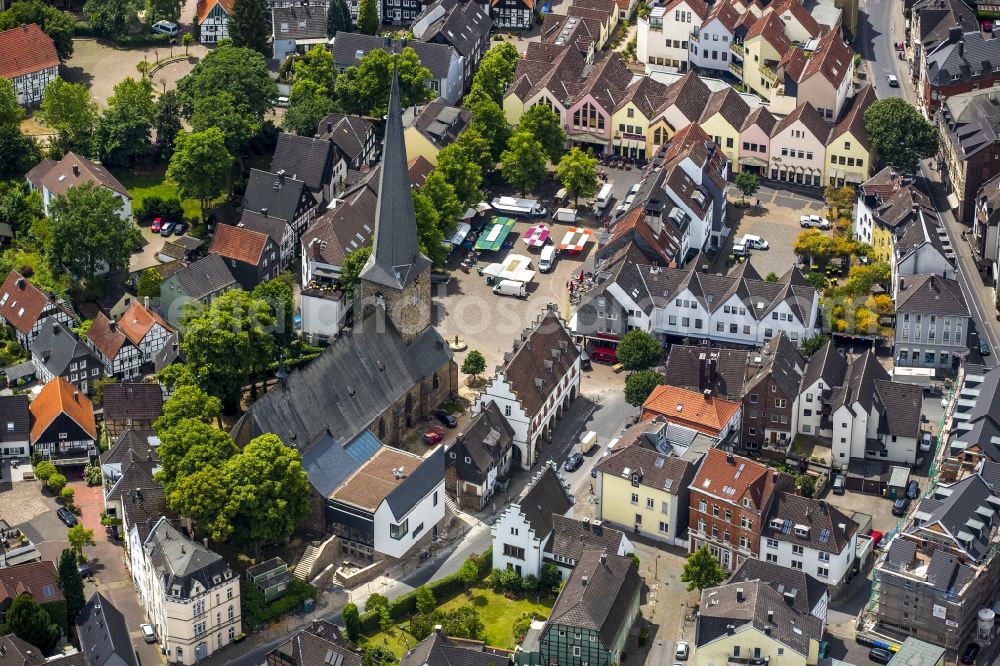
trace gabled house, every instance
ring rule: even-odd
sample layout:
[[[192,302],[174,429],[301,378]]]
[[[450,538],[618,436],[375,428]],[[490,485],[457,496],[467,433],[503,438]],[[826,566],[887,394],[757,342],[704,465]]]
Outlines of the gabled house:
[[[0,396],[0,458],[27,458],[30,454],[30,414],[28,396],[20,395]]]
[[[207,306],[218,296],[232,289],[238,288],[238,284],[221,256],[217,254],[211,254],[185,267],[161,283],[160,290],[160,311],[171,326],[177,328],[186,306],[197,303]]]
[[[196,21],[199,27],[199,41],[206,45],[212,45],[229,38],[228,22],[233,13],[234,0],[199,0],[197,6],[197,17]]]
[[[602,520],[592,520],[585,518],[581,520],[562,515],[552,514],[552,534],[543,547],[543,559],[546,564],[551,564],[559,570],[561,577],[565,578],[582,561],[587,550],[596,550],[622,556],[632,555],[634,547],[623,531],[607,526]]]
[[[19,105],[24,106],[34,105],[41,102],[47,85],[57,78],[60,61],[54,41],[36,24],[32,23],[5,30],[0,32],[0,53],[4,53],[5,57],[0,63],[0,77],[12,81]],[[1,10],[4,3],[0,3]]]
[[[401,559],[436,538],[445,518],[444,448],[439,446],[424,458],[399,449],[382,447],[335,489],[326,502],[326,515],[334,533],[340,538],[344,554],[366,562],[384,558]]]
[[[580,369],[580,352],[554,305],[549,305],[530,327],[524,330],[492,378],[488,381],[473,407],[473,412],[478,414],[490,400],[499,407],[514,431],[513,461],[525,469],[530,469],[541,457],[542,443],[546,441],[563,409],[578,396],[581,376]]]
[[[770,171],[770,179],[820,187],[824,184],[826,145],[830,132],[830,127],[814,108],[810,102],[806,101],[796,107],[794,111],[780,120],[772,132],[770,151],[771,158]]]
[[[645,159],[653,155],[658,146],[650,144],[651,138],[649,128],[657,116],[657,112],[668,96],[668,86],[650,77],[640,77],[628,85],[623,96],[616,104],[612,118],[612,125],[616,130],[612,138],[612,151],[616,154],[639,159]]]
[[[843,384],[848,370],[848,363],[846,358],[830,340],[807,360],[800,386],[798,404],[798,428],[797,433],[822,437],[832,437],[831,404],[833,392]]]
[[[239,577],[220,556],[203,545],[184,536],[165,517],[161,517],[141,542],[135,529],[129,532],[130,569],[142,604],[157,636],[157,641],[170,663],[190,665],[216,653],[233,642],[241,630],[240,594]]]
[[[949,371],[969,350],[968,337],[971,321],[971,313],[957,280],[930,273],[899,278],[895,295],[896,311],[896,334],[894,338],[894,354],[896,366],[904,367],[931,367]]]
[[[417,666],[445,664],[462,664],[462,666],[504,666],[513,663],[510,652],[497,648],[492,648],[479,641],[468,639],[445,637],[441,626],[436,626],[432,633],[409,650],[400,659],[400,666]]]
[[[802,666],[818,664],[822,624],[819,619],[788,605],[782,595],[761,580],[732,583],[702,590],[695,630],[695,666],[704,666],[724,660],[741,659],[759,659],[767,663],[778,659],[783,664]]]
[[[277,245],[279,252],[280,266],[285,269],[294,260],[298,239],[291,226],[287,221],[270,215],[266,212],[259,212],[244,210],[237,226],[253,231],[265,234]]]
[[[794,569],[761,559],[752,558],[746,560],[728,579],[727,584],[759,581],[769,586],[779,594],[787,604],[794,608],[801,614],[808,614],[820,620],[822,628],[826,626],[829,604],[831,597],[828,584],[799,569]]]
[[[760,550],[761,530],[777,491],[792,490],[794,479],[789,475],[774,471],[762,464],[749,459],[735,456],[719,448],[713,448],[707,452],[690,486],[689,552],[693,553],[706,544],[726,571],[735,571],[745,560],[755,557]]]
[[[950,188],[949,205],[956,210],[957,219],[967,223],[973,220],[976,192],[990,179],[1000,173],[1000,168],[997,164],[1000,159],[1000,102],[993,87],[983,90],[975,90],[950,96],[944,100],[936,117],[940,138],[940,153],[946,167],[941,171],[943,178]]]
[[[421,156],[436,166],[438,153],[445,147],[455,142],[468,125],[472,117],[471,111],[437,102],[432,102],[427,105],[409,108],[404,111],[403,122],[408,161]],[[476,4],[470,0],[469,4]]]
[[[624,98],[626,89],[631,82],[632,76],[625,63],[617,53],[612,53],[606,58],[598,62],[586,71],[578,89],[566,109],[564,129],[568,140],[584,148],[591,147],[597,155],[607,153],[615,130],[612,121],[618,101]],[[559,80],[552,82],[561,85]]]
[[[529,42],[525,55],[517,63],[513,79],[504,96],[503,106],[508,122],[516,125],[525,111],[536,104],[545,104],[558,114],[563,127],[571,125],[568,109],[572,106],[581,85],[580,80],[588,63],[577,48],[564,48],[553,45]],[[600,131],[606,128],[607,118],[594,118],[593,123]],[[520,2],[520,0],[502,0],[506,2]]]
[[[739,171],[739,154],[741,130],[745,121],[751,114],[751,108],[743,98],[734,88],[728,86],[710,94],[708,103],[702,113],[697,124],[714,142],[718,149],[722,151],[729,163],[733,165],[734,171]]]
[[[127,430],[151,431],[156,419],[163,415],[164,395],[161,387],[158,383],[124,382],[104,386],[103,397],[104,422],[106,434],[109,440],[115,440]]]
[[[137,299],[129,300],[124,311],[117,320],[118,326],[132,344],[139,348],[142,354],[142,361],[144,365],[155,362],[155,357],[165,348],[169,346],[171,337],[175,332],[160,315],[150,307],[148,298],[141,302]]]
[[[856,558],[858,525],[846,515],[825,501],[803,497],[789,492],[777,492],[764,519],[757,554],[758,559],[797,571],[802,571],[829,585],[834,595],[846,586]]]
[[[778,122],[777,118],[769,111],[767,107],[761,106],[751,112],[746,118],[740,128],[739,137],[740,145],[738,161],[740,170],[761,176],[769,174],[771,134]]]
[[[620,663],[630,628],[638,615],[640,595],[643,583],[630,558],[595,550],[585,550],[559,595],[542,632],[539,645],[539,663],[571,666]]]
[[[517,499],[503,508],[491,528],[493,543],[493,569],[512,569],[523,577],[530,575],[539,577],[542,572],[544,547],[553,534],[553,516],[573,516],[573,496],[557,471],[555,463],[547,463],[536,473]]]
[[[328,40],[326,29],[328,4],[320,2],[313,3],[282,4],[274,3],[271,8],[272,40],[273,57],[280,62],[292,54],[303,54],[316,45],[326,45]]]
[[[38,335],[46,319],[52,318],[57,322],[70,328],[75,322],[75,316],[68,305],[46,294],[16,270],[11,270],[0,290],[0,320],[14,328],[16,339],[29,352],[35,339]]]
[[[742,55],[742,65],[731,64],[731,72],[742,67],[741,80],[748,89],[766,99],[770,99],[779,82],[776,70],[781,59],[792,47],[791,41],[785,31],[785,25],[781,17],[771,10],[757,18],[751,25],[749,30],[742,39],[735,39],[733,45],[735,49],[732,54]]]
[[[30,433],[32,452],[57,465],[88,465],[96,454],[97,431],[92,402],[72,385],[61,378],[57,377],[46,384],[30,404],[32,424]]]
[[[291,174],[292,178],[303,182],[316,201],[317,205],[322,206],[333,200],[335,193],[335,146],[331,141],[316,137],[306,137],[284,133],[279,133],[270,168],[271,173],[280,173]]]
[[[269,652],[266,659],[266,666],[308,666],[325,663],[329,664],[336,663],[340,666],[362,666],[362,656],[354,650],[350,643],[341,637],[341,632],[337,626],[324,620],[315,620]]]
[[[254,231],[244,227],[220,224],[216,227],[210,254],[217,254],[225,260],[233,276],[241,288],[251,291],[256,285],[276,277],[280,271],[281,264],[279,247],[270,236],[265,233]]]
[[[699,27],[692,27],[689,43],[689,61],[692,69],[706,70],[715,75],[730,71],[732,62],[731,55],[735,53],[742,54],[742,49],[731,52],[735,32],[743,13],[736,0],[721,0],[712,6],[710,11]],[[732,72],[739,78],[742,73],[742,67]]]
[[[458,505],[477,511],[483,510],[493,497],[499,486],[506,487],[510,477],[514,431],[495,403],[489,401],[458,435],[454,443],[446,452],[446,488],[449,494],[455,497]]]
[[[689,52],[689,40],[692,32],[699,30],[709,14],[710,8],[703,0],[671,0],[653,2],[647,16],[637,17],[637,56],[639,61],[646,64],[673,67],[682,72],[688,70]]]
[[[149,449],[147,441],[134,441],[135,446],[122,452],[126,445],[118,445],[115,456],[102,457],[101,465],[104,478],[104,498],[105,512],[108,516],[122,520],[121,526],[117,528],[123,539],[133,527],[147,531],[162,516],[168,515],[165,491],[154,475],[160,468],[160,462],[157,454]],[[147,522],[151,517],[152,523]]]
[[[532,27],[535,15],[535,0],[491,0],[491,15],[495,26],[499,29],[505,30],[510,29],[518,29],[527,30]]]
[[[102,360],[82,342],[65,326],[57,322],[55,318],[51,317],[46,319],[31,349],[32,359],[39,380],[45,384],[56,378],[61,378],[85,394],[89,394],[95,381],[106,376],[105,366]]]
[[[138,346],[131,342],[124,331],[120,329],[117,322],[109,320],[103,312],[98,312],[86,334],[86,343],[95,353],[103,365],[107,374],[127,380],[140,376],[143,363],[143,355]]]
[[[469,85],[482,57],[490,46],[490,37],[493,21],[485,4],[468,0],[437,0],[426,5],[420,15],[415,18],[410,28],[415,38],[422,42],[443,44],[453,47],[464,59],[465,70],[464,74],[465,84]]]
[[[896,241],[903,226],[922,216],[937,218],[937,212],[929,197],[910,182],[904,183],[902,177],[890,167],[886,167],[858,188],[858,199],[856,203],[853,232],[862,241],[872,246],[874,259],[883,260],[891,264],[894,262]]]
[[[664,372],[665,383],[672,386],[719,397],[732,401],[738,401],[742,398],[747,377],[750,351],[735,349],[707,349],[698,345],[672,345],[667,356]]]
[[[856,186],[868,180],[874,160],[874,151],[865,128],[864,119],[865,112],[876,99],[874,88],[869,84],[849,100],[842,115],[831,131],[826,142],[826,174],[825,183],[830,186],[839,187],[846,185]]]
[[[741,402],[705,393],[665,385],[657,386],[642,405],[641,417],[644,421],[662,417],[666,422],[696,430],[725,442],[730,438],[737,438],[742,412]]]
[[[759,351],[752,352],[749,356],[748,376],[742,398],[743,413],[742,430],[738,445],[747,452],[783,461],[798,430],[798,419],[801,381],[806,368],[806,361],[796,346],[783,332],[779,332]]]
[[[263,213],[266,208],[267,214],[288,221],[294,232],[300,236],[317,215],[318,202],[306,185],[304,181],[282,171],[271,173],[255,169],[251,169],[243,201],[243,208]]]
[[[978,265],[986,271],[993,285],[994,301],[998,302],[996,286],[1000,280],[1000,270],[997,263],[1000,258],[1000,174],[984,183],[976,193],[974,219],[970,240],[973,253]]]
[[[379,144],[373,123],[358,116],[332,113],[321,120],[317,129],[318,138],[331,142],[336,148],[345,163],[345,170],[358,171],[375,163]],[[348,176],[336,166],[338,160],[334,159],[335,164],[333,184],[337,192],[342,191],[345,185],[342,181]]]
[[[99,592],[94,592],[75,620],[76,633],[80,642],[80,650],[86,657],[87,666],[139,666],[137,654],[131,638],[128,624],[124,615],[111,601]]]
[[[900,279],[915,278],[922,274],[936,274],[942,278],[953,279],[957,277],[955,263],[957,257],[949,240],[940,215],[937,211],[922,208],[918,206],[894,228],[893,251],[891,262],[891,271],[893,291],[898,291]]]
[[[25,176],[30,189],[41,194],[45,214],[49,214],[51,204],[55,197],[65,195],[70,188],[85,183],[108,189],[119,200],[121,205],[117,212],[123,220],[132,220],[132,198],[128,191],[106,168],[70,151],[58,162],[45,159],[29,171]]]
[[[67,627],[66,600],[59,585],[57,571],[53,562],[45,560],[14,565],[0,569],[0,616],[6,613],[14,599],[21,594],[28,594],[45,610],[52,622],[58,625],[66,633]]]
[[[1000,43],[991,36],[987,37],[980,31],[975,20],[969,25],[952,25],[948,30],[947,38],[922,53],[923,66],[918,68],[919,79],[917,83],[917,91],[922,109],[925,115],[932,118],[945,100],[953,95],[983,88],[988,88],[1000,81]]]
[[[839,29],[834,29],[815,40],[806,41],[803,46],[796,45],[789,48],[783,55],[776,68],[777,86],[771,89],[771,111],[777,114],[785,114],[807,101],[813,104],[819,115],[830,123],[841,117],[853,79],[853,51],[843,38]]]

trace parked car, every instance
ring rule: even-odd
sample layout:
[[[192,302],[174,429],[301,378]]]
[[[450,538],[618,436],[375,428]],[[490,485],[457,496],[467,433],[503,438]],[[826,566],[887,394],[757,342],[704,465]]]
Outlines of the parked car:
[[[179,28],[177,24],[166,20],[159,20],[151,26],[151,34],[166,34],[172,37],[178,36]]]
[[[596,466],[591,468],[591,472],[590,473],[593,478],[597,478],[598,474],[598,471]]]
[[[871,649],[869,653],[869,659],[874,662],[881,664],[888,664],[891,660],[893,656],[892,652],[884,648],[880,648],[876,647]]]
[[[829,221],[821,216],[816,214],[812,214],[808,215],[804,215],[800,217],[800,226],[804,228],[819,228],[824,230],[828,229],[832,226]]]
[[[424,441],[429,445],[433,445],[442,441],[444,436],[444,429],[440,426],[432,426],[426,430],[423,436]]]
[[[689,653],[689,644],[685,641],[677,641],[675,649],[675,659],[678,660],[683,661],[687,660]]]
[[[960,659],[961,663],[966,664],[972,664],[975,662],[975,658],[978,654],[980,650],[980,646],[976,643],[972,642],[967,645]]]
[[[891,87],[899,87],[898,78],[894,75],[891,74],[887,76],[888,85]]]
[[[171,236],[176,226],[176,222],[168,221],[163,224],[160,231],[160,235],[163,237],[167,237]]]
[[[457,428],[457,419],[446,411],[442,409],[439,409],[434,412],[435,416],[441,423],[449,428]]]
[[[163,222],[161,217],[155,217],[152,222],[151,227],[151,231],[154,233],[159,233],[161,230]]]
[[[921,436],[921,441],[918,449],[922,452],[926,452],[930,451],[933,441],[931,434],[927,432],[923,432]]]
[[[150,624],[144,624],[146,623],[140,625],[140,629],[142,633],[144,641],[147,643],[155,643],[157,639],[154,627]]]
[[[838,495],[845,495],[845,485],[846,479],[842,474],[838,474],[834,479],[832,486],[832,490],[833,494]]]
[[[277,107],[286,108],[289,104],[289,98],[286,96],[280,96],[277,98],[276,105]]]
[[[63,523],[69,527],[72,527],[78,523],[78,520],[74,513],[65,507],[60,507],[57,511],[57,516]]]
[[[912,500],[917,498],[919,494],[919,483],[915,480],[911,480],[907,485],[905,494],[907,498]]]
[[[181,236],[185,234],[188,228],[187,223],[182,221],[176,223],[173,231],[174,235]]]
[[[583,456],[580,452],[575,452],[564,462],[564,470],[567,472],[573,472],[580,468],[583,463]]]
[[[910,499],[904,497],[902,498],[897,498],[894,502],[891,511],[892,515],[900,517],[906,515],[910,504]]]
[[[987,356],[991,355],[991,351],[989,345],[986,340],[980,338],[978,344],[978,350],[981,356]]]
[[[763,250],[769,250],[769,243],[761,237],[756,235],[746,234],[743,238],[743,243],[748,247],[752,249]]]
[[[591,359],[589,355],[586,351],[581,351],[581,355],[580,360],[581,370],[588,371],[592,370],[592,364]]]

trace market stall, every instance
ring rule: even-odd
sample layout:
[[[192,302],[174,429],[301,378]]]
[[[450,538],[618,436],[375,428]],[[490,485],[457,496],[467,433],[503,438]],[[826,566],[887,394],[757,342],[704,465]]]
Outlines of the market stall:
[[[515,224],[514,218],[499,217],[494,220],[493,225],[482,230],[478,239],[475,245],[475,250],[486,251],[497,251],[503,248],[506,239]]]
[[[578,228],[574,227],[568,229],[560,244],[561,250],[570,254],[575,254],[584,250],[591,237],[592,230],[587,228]]]
[[[550,236],[550,229],[544,224],[540,224],[529,228],[525,233],[522,240],[531,248],[541,247],[545,245]]]

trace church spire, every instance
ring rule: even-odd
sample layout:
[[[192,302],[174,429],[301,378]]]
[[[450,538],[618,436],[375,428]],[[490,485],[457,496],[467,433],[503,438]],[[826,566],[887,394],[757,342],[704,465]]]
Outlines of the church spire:
[[[376,212],[376,222],[372,253],[361,273],[361,279],[398,290],[404,289],[416,280],[418,276],[430,267],[431,262],[420,250],[409,174],[407,166],[397,72],[394,59],[379,184],[379,189]]]

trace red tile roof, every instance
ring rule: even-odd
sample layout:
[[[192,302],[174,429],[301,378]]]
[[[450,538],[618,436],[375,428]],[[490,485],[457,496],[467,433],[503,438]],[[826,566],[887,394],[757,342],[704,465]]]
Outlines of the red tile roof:
[[[664,8],[664,12],[668,13],[682,3],[686,3],[693,13],[703,20],[708,16],[710,9],[704,0],[670,0]]]
[[[706,453],[691,485],[692,490],[722,498],[734,502],[740,502],[749,491],[756,509],[764,507],[776,485],[774,477],[779,476],[778,481],[785,481],[779,473],[772,473],[768,467],[749,459],[737,456],[728,457],[726,451],[713,447]]]
[[[740,408],[740,403],[704,395],[698,392],[667,385],[662,385],[655,388],[642,407],[644,419],[651,419],[658,415],[664,415],[668,421],[686,425],[701,432],[715,436],[719,435]]]
[[[0,315],[11,325],[23,334],[28,334],[50,302],[49,298],[31,282],[25,278],[17,271],[11,271],[0,290]]]
[[[425,157],[419,155],[407,163],[409,176],[412,184],[416,187],[422,186],[426,178],[435,167]]]
[[[112,360],[116,358],[127,340],[126,335],[116,323],[109,320],[104,313],[100,312],[93,320],[86,336],[95,349],[108,359]]]
[[[840,36],[839,31],[832,31],[821,38],[815,50],[807,61],[799,82],[803,82],[819,71],[836,88],[843,80],[845,76],[850,76],[852,71],[853,52]]]
[[[152,310],[148,309],[138,300],[132,300],[118,321],[118,327],[134,344],[139,345],[141,341],[152,328],[154,324],[159,324],[171,334],[174,330],[165,322],[159,314]]]
[[[0,32],[0,77],[9,79],[60,65],[60,60],[53,40],[36,24],[28,24]]]
[[[782,0],[772,6],[774,12],[783,19],[783,15],[787,10],[791,14],[806,31],[813,38],[820,36],[822,29],[820,25],[802,5],[798,0]]]
[[[266,234],[241,227],[222,224],[217,226],[210,253],[219,255],[226,258],[257,266],[260,262],[269,238]]]
[[[756,21],[750,29],[745,38],[745,42],[757,36],[761,36],[766,41],[773,46],[780,55],[784,55],[791,47],[791,43],[785,34],[785,26],[782,20],[773,12],[769,12],[767,15],[763,16]]]
[[[199,0],[197,7],[198,24],[203,23],[212,9],[214,8],[216,4],[220,5],[230,17],[233,13],[234,0]]]
[[[63,600],[64,596],[58,584],[58,577],[54,563],[50,561],[40,561],[16,565],[0,569],[0,602],[10,600],[23,593],[29,593],[34,600],[40,604]]]
[[[56,417],[65,413],[92,437],[96,440],[97,434],[93,406],[89,398],[78,391],[73,385],[58,376],[46,384],[31,403],[29,408],[32,416],[31,441],[35,443]]]

